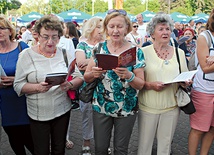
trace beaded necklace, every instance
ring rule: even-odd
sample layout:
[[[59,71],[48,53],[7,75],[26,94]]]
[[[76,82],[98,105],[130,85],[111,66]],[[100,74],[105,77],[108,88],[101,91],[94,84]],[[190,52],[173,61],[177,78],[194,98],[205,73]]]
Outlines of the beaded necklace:
[[[53,58],[54,57],[56,53],[56,49],[55,49],[53,54],[49,55],[46,54],[40,50],[40,46],[38,46],[38,50],[39,54],[40,54],[46,57],[47,58]]]
[[[170,53],[169,51],[168,53],[168,48],[165,49],[165,52],[161,53],[163,54],[161,55],[156,48],[154,48],[155,51],[158,57],[164,60],[165,65],[168,65],[169,64],[169,60],[168,62],[167,58]]]

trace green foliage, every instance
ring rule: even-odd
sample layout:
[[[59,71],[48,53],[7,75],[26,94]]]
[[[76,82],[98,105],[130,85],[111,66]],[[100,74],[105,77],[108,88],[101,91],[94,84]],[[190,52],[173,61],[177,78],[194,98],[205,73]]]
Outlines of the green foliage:
[[[150,11],[156,12],[156,13],[161,11],[164,12],[168,13],[170,11],[170,13],[177,12],[178,12],[191,16],[197,13],[203,12],[210,15],[210,11],[214,8],[214,5],[213,0],[170,0],[170,10],[169,8],[169,0],[144,0],[144,3],[142,3],[142,0],[124,0],[123,8],[130,14],[135,15],[139,13],[143,12],[147,9]],[[7,0],[0,0],[1,1],[0,6],[1,12],[1,9],[4,14],[7,10],[16,10],[18,9],[17,13],[21,15],[29,13],[33,11],[35,11],[44,14],[54,13],[57,14],[63,11],[66,11],[71,9],[74,8],[92,15],[92,0],[51,0],[47,3],[44,2],[44,0],[29,0],[24,4],[20,5],[22,4],[17,0],[11,0],[11,3],[8,3]],[[108,3],[102,0],[95,0],[94,5],[94,13],[101,12],[106,12],[108,9]]]

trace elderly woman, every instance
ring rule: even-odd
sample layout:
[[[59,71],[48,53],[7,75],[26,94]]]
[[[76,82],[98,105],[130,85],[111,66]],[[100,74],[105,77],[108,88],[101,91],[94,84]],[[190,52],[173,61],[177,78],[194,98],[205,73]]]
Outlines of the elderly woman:
[[[93,96],[92,104],[93,110],[94,133],[95,145],[95,155],[106,155],[110,145],[110,141],[113,128],[114,128],[114,154],[117,155],[121,154],[126,155],[128,154],[128,147],[130,138],[132,131],[136,118],[138,109],[138,105],[137,100],[138,90],[142,89],[144,85],[144,75],[143,68],[145,65],[144,60],[144,56],[140,47],[136,52],[136,64],[128,67],[118,67],[114,69],[110,70],[103,70],[102,68],[96,67],[96,60],[91,59],[87,67],[84,77],[86,82],[91,82],[97,78],[101,78],[103,80],[99,80]],[[134,46],[124,38],[131,30],[131,23],[129,19],[125,10],[117,10],[113,9],[108,11],[108,13],[104,20],[103,25],[104,33],[109,39],[104,42],[102,47],[99,53],[118,55],[124,51],[129,49]]]
[[[30,129],[30,125],[29,118],[27,114],[26,98],[25,96],[19,97],[14,90],[13,85],[16,67],[17,62],[19,54],[23,49],[28,48],[27,44],[21,41],[19,42],[14,40],[16,32],[14,27],[9,20],[5,18],[0,16],[0,63],[3,69],[7,76],[0,74],[0,107],[2,120],[2,124],[3,128],[7,134],[9,139],[10,144],[13,150],[16,155],[26,155],[25,146],[33,155],[33,142]]]
[[[84,74],[85,70],[92,55],[92,50],[97,43],[101,41],[103,41],[103,34],[102,36],[101,31],[102,25],[101,27],[102,22],[102,18],[96,17],[92,17],[94,18],[89,19],[84,27],[82,37],[83,37],[87,40],[81,42],[77,45],[76,52],[76,59],[77,65],[80,71]],[[83,155],[89,155],[86,153],[90,153],[90,139],[92,139],[94,137],[92,116],[92,105],[89,103],[85,103],[81,101],[80,102],[80,110],[82,111],[83,115],[82,120],[83,140],[83,144],[82,151]],[[84,84],[81,89],[86,85],[87,84]]]
[[[177,61],[176,52],[175,48],[169,44],[170,40],[170,36],[173,29],[173,23],[171,19],[168,15],[163,13],[159,13],[153,17],[151,21],[147,26],[147,32],[149,32],[154,41],[152,45],[142,48],[145,55],[146,66],[144,70],[145,74],[145,84],[144,89],[141,90],[139,94],[139,115],[138,119],[139,130],[139,134],[138,155],[151,155],[153,143],[156,134],[157,140],[157,155],[169,155],[171,146],[172,139],[175,131],[179,115],[179,109],[177,105],[175,95],[178,88],[178,84],[164,84],[164,82],[170,81],[174,79],[179,73],[179,65]],[[188,71],[187,67],[184,52],[179,48],[178,51],[181,67],[181,72]],[[186,82],[186,84],[182,84],[182,86],[188,85],[190,83]]]
[[[209,41],[211,38],[214,43],[214,8],[210,14],[206,27],[208,29],[207,32],[208,33],[202,32],[198,36],[196,52],[199,63],[197,68],[198,72],[197,72],[193,81],[192,98],[193,103],[196,109],[196,112],[190,116],[190,123],[191,129],[189,135],[189,139],[188,143],[189,149],[189,155],[195,155],[197,152],[199,143],[201,143],[200,151],[200,155],[209,154],[209,150],[213,142],[214,132],[214,106],[213,102],[214,96],[214,55],[213,44],[209,45]]]
[[[70,88],[71,90],[76,89],[81,85],[83,81],[82,76],[77,67],[72,75],[74,78],[71,82],[64,81],[59,85],[53,85],[44,81],[47,73],[67,73],[68,68],[67,67],[63,56],[62,49],[56,46],[59,41],[59,37],[63,35],[63,31],[62,26],[59,20],[50,16],[44,16],[37,21],[34,28],[39,35],[39,40],[40,44],[27,49],[22,52],[19,57],[17,64],[16,77],[15,75],[14,87],[18,95],[20,96],[25,94],[27,98],[27,106],[28,114],[30,117],[30,122],[33,140],[34,142],[34,155],[49,155],[50,151],[50,144],[51,146],[51,154],[58,154],[62,155],[65,154],[65,149],[66,134],[70,117],[71,101],[67,94],[67,92]],[[72,58],[69,52],[67,52],[67,57],[69,64]]]

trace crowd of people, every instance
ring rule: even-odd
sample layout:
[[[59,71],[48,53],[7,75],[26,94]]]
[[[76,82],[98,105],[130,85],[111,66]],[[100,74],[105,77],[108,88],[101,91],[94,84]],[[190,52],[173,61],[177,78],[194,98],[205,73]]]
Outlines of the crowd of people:
[[[157,138],[157,155],[170,155],[173,138],[180,112],[175,95],[179,87],[192,87],[191,95],[196,112],[190,115],[190,124],[191,128],[188,139],[188,149],[189,155],[196,155],[200,143],[200,155],[207,155],[212,144],[214,136],[214,46],[214,8],[211,12],[207,24],[195,23],[191,19],[188,24],[173,22],[170,16],[162,12],[156,14],[149,23],[144,23],[142,13],[136,16],[137,21],[131,22],[125,10],[109,9],[105,18],[95,17],[85,21],[81,31],[77,22],[64,22],[55,15],[47,15],[22,27],[18,30],[4,17],[0,17],[0,65],[1,69],[0,93],[1,124],[9,139],[10,146],[16,155],[26,155],[25,147],[34,155],[65,155],[65,148],[72,149],[75,144],[70,139],[69,131],[72,127],[70,116],[72,110],[79,108],[82,115],[82,146],[81,155],[91,155],[91,139],[95,141],[95,155],[111,155],[110,142],[113,132],[113,155],[128,155],[128,146],[136,119],[138,119],[138,155],[151,155],[154,139]],[[106,55],[117,55],[136,46],[136,63],[125,67],[118,67],[107,70],[98,67],[97,52]],[[73,90],[80,92],[83,88],[95,80],[97,81],[91,102],[86,103],[82,101],[72,103],[66,91]],[[184,82],[169,84],[164,83],[170,81],[182,72],[189,71],[188,64],[193,55],[196,55],[195,66],[198,70],[194,78]],[[65,79],[59,84],[53,85],[45,80],[47,74],[55,73],[71,73],[72,81]],[[77,62],[70,72],[72,61]],[[176,52],[179,56],[179,64]]]

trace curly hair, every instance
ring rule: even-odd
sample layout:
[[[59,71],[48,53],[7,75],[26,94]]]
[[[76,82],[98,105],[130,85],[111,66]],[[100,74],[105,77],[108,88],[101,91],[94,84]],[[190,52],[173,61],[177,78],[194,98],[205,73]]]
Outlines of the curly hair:
[[[99,23],[103,21],[103,19],[99,17],[93,17],[89,19],[85,24],[83,30],[83,34],[82,34],[85,38],[90,39],[91,37],[92,32],[93,32]]]
[[[60,21],[57,17],[46,15],[44,16],[37,21],[36,22],[34,28],[36,32],[40,33],[42,27],[46,29],[47,30],[54,30],[58,31],[58,33],[59,37],[63,36],[63,30],[62,25]]]
[[[160,12],[162,13],[157,13],[152,19],[147,26],[146,31],[151,35],[154,33],[156,25],[162,23],[160,24],[165,24],[169,25],[171,32],[172,32],[174,28],[174,24],[170,16],[167,14]]]

